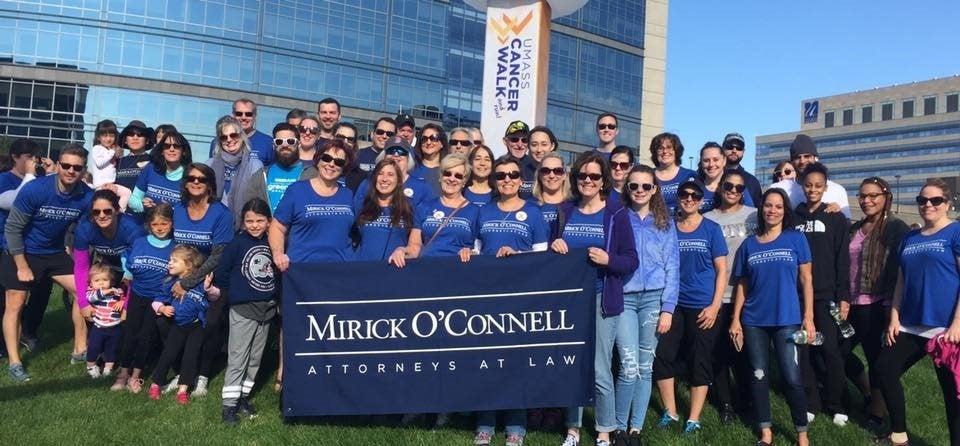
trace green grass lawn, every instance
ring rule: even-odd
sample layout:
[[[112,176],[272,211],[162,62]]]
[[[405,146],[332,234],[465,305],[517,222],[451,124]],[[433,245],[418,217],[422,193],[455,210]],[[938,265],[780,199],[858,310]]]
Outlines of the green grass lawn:
[[[219,392],[222,385],[222,373],[211,381],[209,397],[194,399],[187,407],[177,406],[172,395],[167,395],[159,402],[148,400],[145,389],[140,395],[108,391],[113,379],[91,380],[81,365],[69,365],[71,329],[69,319],[58,298],[53,297],[40,335],[46,346],[37,354],[25,353],[24,359],[33,380],[24,384],[13,383],[4,373],[0,380],[0,423],[4,444],[56,445],[69,444],[224,444],[247,445],[274,444],[366,445],[472,445],[472,417],[456,416],[450,426],[439,430],[391,425],[368,426],[366,417],[311,419],[284,425],[277,409],[279,397],[271,388],[275,359],[262,372],[251,401],[260,411],[259,418],[243,421],[238,428],[221,426]],[[944,445],[949,443],[942,400],[930,360],[925,360],[904,376],[912,445]],[[661,430],[654,427],[661,409],[655,395],[647,419],[645,438],[648,445],[753,445],[755,438],[752,428],[740,423],[725,427],[719,424],[716,411],[709,405],[702,418],[703,432],[691,437],[681,436],[680,428]],[[871,445],[871,434],[856,424],[841,428],[833,425],[825,415],[818,415],[810,430],[813,445]],[[793,443],[792,426],[784,398],[775,394],[772,398],[776,445]],[[531,445],[560,445],[560,432],[530,432],[525,443]],[[854,391],[854,409],[850,415],[855,422],[861,421],[859,394]],[[679,394],[682,415],[688,406],[685,391]],[[585,432],[583,445],[592,445],[592,433]],[[589,410],[584,421],[586,426],[593,426]],[[502,435],[492,444],[503,445]]]

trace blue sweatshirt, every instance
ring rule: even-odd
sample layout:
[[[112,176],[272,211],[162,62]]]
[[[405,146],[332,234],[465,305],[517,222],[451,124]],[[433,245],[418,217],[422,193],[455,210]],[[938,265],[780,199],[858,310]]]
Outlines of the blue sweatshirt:
[[[673,313],[677,303],[679,294],[679,244],[675,226],[673,221],[669,221],[665,230],[658,229],[654,224],[653,214],[649,214],[641,220],[636,212],[630,211],[630,219],[634,234],[639,260],[639,266],[631,277],[627,278],[623,292],[630,293],[651,290],[663,289],[661,301],[661,312]]]
[[[172,286],[179,281],[170,279],[163,282],[163,292],[153,301],[173,306],[174,310],[173,320],[179,326],[186,326],[198,321],[200,322],[201,326],[206,326],[206,311],[209,305],[204,288],[203,282],[187,290],[182,299],[177,299],[172,296]]]
[[[273,300],[276,296],[277,284],[279,277],[272,261],[272,254],[267,241],[266,232],[260,238],[254,238],[245,231],[237,235],[225,249],[214,275],[214,284],[228,297],[228,301],[231,305],[248,302]]]

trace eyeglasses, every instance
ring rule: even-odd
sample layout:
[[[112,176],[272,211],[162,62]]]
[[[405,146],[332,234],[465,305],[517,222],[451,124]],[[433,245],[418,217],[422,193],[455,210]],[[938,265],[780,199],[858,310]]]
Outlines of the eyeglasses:
[[[340,134],[336,134],[334,138],[350,142],[351,143],[355,143],[356,141],[356,137],[351,137]]]
[[[597,127],[598,130],[607,130],[605,129],[613,130],[617,129],[617,124],[598,124]]]
[[[234,111],[234,116],[239,117],[251,117],[255,116],[255,112],[253,112],[247,111],[249,112]]]
[[[780,176],[781,175],[790,175],[794,173],[795,172],[791,169],[785,169],[781,170],[778,170],[774,171],[774,175]]]
[[[378,128],[374,130],[375,134],[381,136],[385,135],[388,137],[392,137],[396,135],[396,132],[383,130],[383,129]]]
[[[182,148],[183,147],[179,144],[175,143],[164,143],[159,145],[165,150],[168,149],[172,149],[181,150]]]
[[[685,190],[683,191],[679,191],[677,195],[679,199],[683,200],[684,199],[688,199],[692,198],[694,201],[698,201],[702,199],[703,195],[693,191]]]
[[[409,155],[409,152],[404,148],[395,146],[395,147],[386,148],[385,152],[387,155],[396,156],[400,156],[405,157]]]
[[[723,182],[722,186],[723,190],[728,191],[735,192],[739,194],[743,193],[745,189],[745,184],[737,184],[729,182]]]
[[[857,196],[859,200],[866,200],[868,199],[872,201],[876,200],[876,199],[881,196],[885,194],[882,193],[859,193]]]
[[[114,212],[114,208],[106,208],[102,209],[92,209],[90,213],[94,216],[98,216],[102,214],[104,216],[108,216],[106,217],[112,216]]]
[[[555,175],[560,176],[564,175],[565,171],[564,167],[557,167],[553,168],[545,167],[540,167],[539,172],[543,177],[551,173]]]
[[[632,166],[633,165],[629,162],[610,162],[610,165],[612,169],[617,170],[615,169],[624,170],[629,170]]]
[[[471,147],[474,145],[474,142],[470,140],[451,139],[448,143],[452,146],[456,146]]]
[[[592,181],[599,181],[603,178],[602,174],[596,173],[589,173],[581,172],[576,175],[578,181],[584,181],[588,179]]]
[[[643,191],[650,191],[654,188],[654,184],[650,183],[628,183],[627,188],[632,191],[636,191],[641,188]]]
[[[206,183],[207,179],[207,177],[205,176],[189,175],[185,177],[187,183]]]
[[[321,162],[328,163],[332,163],[336,166],[341,168],[345,167],[346,163],[346,159],[342,158],[335,158],[328,153],[324,153],[319,158]]]
[[[80,172],[85,169],[84,165],[78,164],[73,164],[67,163],[60,161],[59,164],[60,168],[64,170],[72,170],[76,172]]]
[[[296,138],[277,138],[273,141],[275,146],[279,147],[284,145],[292,147],[296,145],[298,141]]]
[[[736,145],[729,145],[723,148],[726,150],[743,151],[746,149],[742,146]]]
[[[310,127],[298,126],[298,129],[301,134],[319,134],[321,128],[317,127]]]
[[[498,181],[503,181],[508,178],[514,180],[519,179],[521,175],[519,171],[513,171],[509,172],[495,172],[495,179]]]
[[[509,142],[514,143],[519,143],[517,142],[523,143],[527,143],[528,139],[525,137],[524,137],[515,136],[506,138]]]
[[[943,204],[949,200],[941,196],[932,197],[916,196],[916,203],[920,206],[924,206],[928,204],[934,206],[934,207],[939,206]]]
[[[440,135],[433,134],[435,135],[423,135],[422,138],[426,141],[434,142],[438,142],[441,140],[439,136]]]
[[[658,149],[657,147],[657,152],[675,152],[675,148],[673,147],[659,147]]]
[[[441,173],[445,177],[451,177],[451,176],[457,179],[458,180],[463,180],[464,178],[464,174],[460,173],[455,173],[448,170],[446,170]]]

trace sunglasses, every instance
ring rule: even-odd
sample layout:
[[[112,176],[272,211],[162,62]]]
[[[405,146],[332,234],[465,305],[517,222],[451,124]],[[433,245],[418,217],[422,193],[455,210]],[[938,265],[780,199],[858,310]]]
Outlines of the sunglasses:
[[[598,124],[597,127],[598,130],[607,130],[605,129],[613,130],[617,129],[617,124]]]
[[[693,200],[698,201],[702,199],[703,195],[699,193],[691,191],[686,190],[680,191],[677,195],[679,199],[688,199],[692,198]]]
[[[128,137],[145,137],[144,133],[137,131],[131,131],[125,136]]]
[[[617,170],[615,169],[624,170],[629,170],[632,166],[633,165],[629,162],[610,162],[610,165],[612,169]]]
[[[437,135],[430,135],[428,136],[422,136],[423,139],[427,141],[434,142],[438,142],[441,140],[439,136]]]
[[[745,189],[745,184],[736,184],[729,182],[724,182],[722,185],[723,190],[728,191],[734,191],[737,193],[742,194]]]
[[[746,150],[744,148],[744,147],[737,145],[729,145],[723,149],[727,150],[742,151]]]
[[[545,167],[540,167],[539,172],[543,177],[551,173],[555,175],[560,176],[564,175],[565,171],[564,167],[557,167],[553,168]]]
[[[482,145],[483,143],[483,141],[481,140],[475,140],[473,141],[474,145]]]
[[[114,209],[110,208],[105,208],[103,209],[92,209],[91,212],[92,215],[95,216],[103,215],[108,217],[113,215],[114,211]]]
[[[328,163],[332,163],[336,166],[340,168],[345,167],[346,163],[346,159],[342,158],[335,158],[328,153],[324,153],[319,158],[321,162]]]
[[[385,150],[386,155],[397,156],[404,156],[404,157],[409,155],[409,152],[405,149],[401,147],[390,147]]]
[[[255,112],[249,112],[234,111],[234,116],[239,117],[251,117],[255,116]]]
[[[781,175],[790,175],[794,173],[795,172],[791,169],[785,169],[781,170],[778,170],[774,171],[774,175],[780,176]]]
[[[206,183],[207,181],[207,176],[189,175],[185,177],[187,183]]]
[[[64,170],[72,170],[76,172],[80,172],[84,170],[85,166],[80,164],[74,164],[66,163],[61,161],[59,164],[60,168]]]
[[[305,134],[317,134],[321,131],[319,127],[309,127],[299,126],[298,129],[300,133]]]
[[[916,202],[919,206],[923,206],[928,204],[934,206],[934,207],[939,206],[943,204],[949,200],[943,196],[930,197],[916,196]]]
[[[381,136],[385,135],[388,137],[392,137],[396,135],[396,132],[383,130],[383,129],[378,128],[374,130],[375,134]]]
[[[175,143],[164,143],[159,145],[165,150],[168,149],[172,149],[181,150],[182,148],[183,147],[179,144]]]
[[[451,146],[455,146],[472,147],[474,144],[474,142],[470,140],[451,139],[449,142]]]
[[[240,138],[240,134],[235,132],[234,133],[226,134],[222,134],[218,137],[221,142],[225,142],[229,139],[231,140],[235,140]]]
[[[503,181],[508,178],[514,180],[519,179],[521,175],[519,171],[513,171],[509,172],[495,172],[495,179],[498,181]]]
[[[523,143],[527,143],[528,139],[525,137],[514,136],[512,137],[508,137],[507,140],[512,143],[519,143],[517,142]]]
[[[579,172],[576,177],[580,181],[584,181],[588,179],[592,181],[598,181],[603,178],[602,174],[596,173],[591,173]]]
[[[640,189],[648,192],[654,189],[654,184],[650,183],[628,183],[627,188],[632,191],[636,191]]]
[[[355,143],[356,141],[356,137],[350,137],[340,134],[336,134],[335,137],[337,139],[350,142],[351,143]]]
[[[456,173],[446,170],[441,173],[445,177],[451,177],[451,176],[458,180],[463,180],[464,178],[464,174],[460,173]]]
[[[875,200],[879,197],[885,194],[881,193],[871,193],[867,194],[863,193],[861,193],[857,195],[858,199],[863,200],[869,199],[870,200]]]
[[[285,145],[290,147],[295,146],[298,141],[296,138],[277,138],[273,141],[275,146],[279,147]]]

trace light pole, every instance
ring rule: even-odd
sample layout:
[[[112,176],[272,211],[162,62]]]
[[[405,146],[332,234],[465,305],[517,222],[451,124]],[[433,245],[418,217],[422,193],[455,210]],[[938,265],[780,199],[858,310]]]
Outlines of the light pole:
[[[896,214],[899,214],[900,208],[900,181],[901,175],[898,174],[894,176],[897,182],[896,190],[897,188],[896,195],[897,206],[896,209]]]
[[[693,165],[693,158],[691,155],[689,158],[688,156],[689,162],[689,168],[692,170],[694,170]]]

